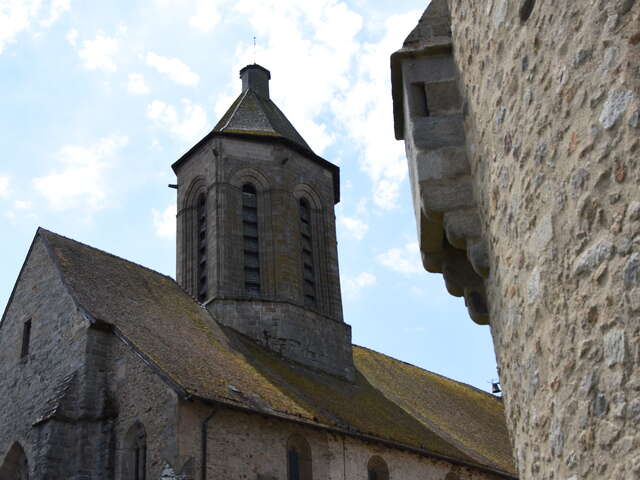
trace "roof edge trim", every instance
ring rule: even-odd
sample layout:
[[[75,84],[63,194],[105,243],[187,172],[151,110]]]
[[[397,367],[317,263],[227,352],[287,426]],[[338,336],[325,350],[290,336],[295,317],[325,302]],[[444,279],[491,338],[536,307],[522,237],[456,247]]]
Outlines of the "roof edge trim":
[[[132,342],[131,342],[121,330],[110,324],[111,326],[111,331],[121,342],[129,347],[134,353],[140,359],[173,390],[180,396],[187,400],[189,400],[192,396],[185,387],[184,387],[170,376],[159,366],[152,360]]]
[[[341,195],[340,188],[340,168],[332,163],[309,150],[284,137],[263,137],[247,134],[219,131],[212,130],[185,153],[175,162],[171,166],[174,172],[197,151],[210,139],[216,137],[240,138],[260,142],[279,142],[294,150],[328,170],[332,173],[334,185],[334,204],[339,203]]]
[[[220,131],[224,131],[225,128],[227,128],[233,117],[237,111],[245,97],[246,97],[249,91],[250,90],[245,90],[235,102],[235,107],[233,111],[229,116],[226,123],[220,129]]]
[[[0,321],[0,331],[5,322],[5,318],[8,312],[12,302],[15,295],[16,290],[27,264],[29,257],[30,257],[40,232],[41,227],[38,227],[37,231],[33,238],[31,243],[15,281],[10,295],[8,299]]]

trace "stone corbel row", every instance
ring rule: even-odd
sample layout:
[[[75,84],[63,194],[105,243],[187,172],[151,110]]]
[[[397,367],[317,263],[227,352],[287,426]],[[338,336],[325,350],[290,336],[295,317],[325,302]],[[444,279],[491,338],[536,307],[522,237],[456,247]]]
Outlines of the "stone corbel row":
[[[414,157],[410,162],[417,192],[415,207],[419,217],[419,234],[423,265],[430,272],[443,274],[447,290],[451,294],[458,297],[464,296],[471,318],[478,323],[487,324],[489,320],[483,277],[488,275],[489,269],[486,245],[482,238],[481,224],[473,193],[473,187],[464,145],[464,132],[462,128],[462,115],[453,115],[445,117],[416,118],[412,125],[408,140],[414,144]],[[457,130],[456,135],[449,135],[442,130]]]
[[[423,265],[430,272],[443,274],[447,290],[454,296],[464,297],[471,319],[480,324],[489,324],[489,316],[484,281],[489,273],[487,246],[483,239],[480,219],[475,199],[466,150],[461,97],[458,86],[450,36],[433,37],[433,23],[442,31],[444,14],[448,15],[445,2],[435,0],[409,38],[419,46],[407,45],[392,56],[392,73],[396,138],[405,140]]]

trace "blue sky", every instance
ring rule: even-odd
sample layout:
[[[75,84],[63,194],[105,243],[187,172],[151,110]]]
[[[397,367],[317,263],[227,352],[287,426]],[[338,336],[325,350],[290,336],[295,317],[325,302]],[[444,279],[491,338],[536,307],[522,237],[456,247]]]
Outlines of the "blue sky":
[[[496,373],[489,328],[475,325],[468,317],[462,300],[447,295],[441,276],[425,273],[420,264],[403,144],[393,138],[388,58],[414,26],[427,3],[423,0],[380,1],[294,0],[164,0],[89,2],[74,0],[6,0],[0,4],[0,144],[0,220],[3,232],[0,253],[0,306],[3,310],[37,226],[41,226],[174,276],[175,272],[175,192],[166,186],[176,181],[169,165],[210,130],[240,91],[239,68],[255,60],[272,71],[271,93],[274,100],[317,153],[342,167],[342,202],[337,206],[339,250],[345,319],[353,328],[354,342],[487,390]]]

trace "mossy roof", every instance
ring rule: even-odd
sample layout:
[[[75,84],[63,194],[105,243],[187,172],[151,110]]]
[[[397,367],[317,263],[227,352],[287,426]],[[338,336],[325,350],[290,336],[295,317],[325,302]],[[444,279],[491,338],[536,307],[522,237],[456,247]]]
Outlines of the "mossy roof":
[[[182,290],[173,279],[136,264],[40,228],[38,233],[44,240],[69,290],[78,304],[94,322],[111,328],[148,361],[158,374],[185,395],[306,423],[316,426],[369,437],[511,476],[515,476],[510,444],[505,425],[503,404],[500,400],[484,392],[362,347],[353,346],[353,357],[357,372],[355,382],[350,382],[288,362],[232,330],[221,327],[204,308]]]

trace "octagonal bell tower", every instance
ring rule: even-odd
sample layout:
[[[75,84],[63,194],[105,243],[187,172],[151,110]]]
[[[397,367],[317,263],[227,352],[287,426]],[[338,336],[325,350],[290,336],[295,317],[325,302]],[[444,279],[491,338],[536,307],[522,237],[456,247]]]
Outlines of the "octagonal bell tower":
[[[214,129],[171,166],[178,177],[177,251],[177,282],[208,309],[217,320],[291,360],[341,377],[352,378],[351,329],[343,320],[338,264],[334,205],[339,201],[339,168],[315,154],[269,96],[270,71],[256,64],[241,69],[242,91]]]

